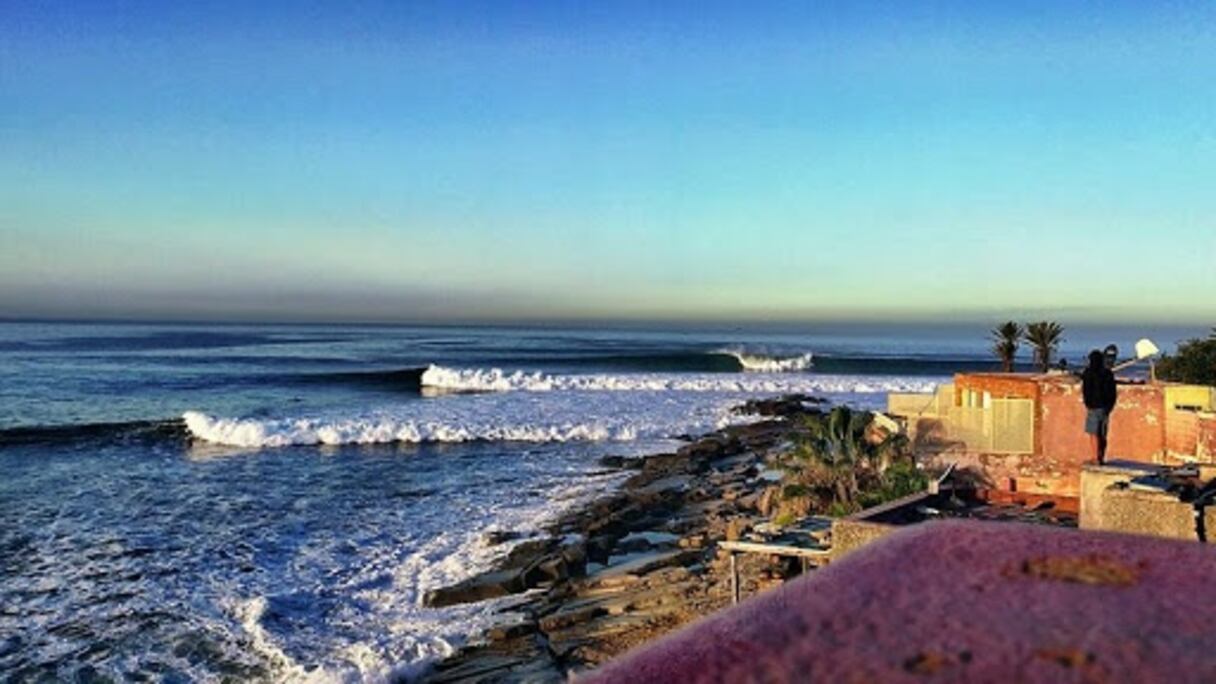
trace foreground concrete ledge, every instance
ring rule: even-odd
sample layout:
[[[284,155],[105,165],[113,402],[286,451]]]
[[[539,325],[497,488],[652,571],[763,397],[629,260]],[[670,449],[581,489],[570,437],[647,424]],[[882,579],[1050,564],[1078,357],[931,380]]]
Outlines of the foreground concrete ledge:
[[[1007,681],[1216,682],[1216,550],[1198,543],[1016,524],[945,521],[906,528],[804,578],[758,596],[612,662],[578,681],[613,682],[718,682],[758,681],[892,682]]]

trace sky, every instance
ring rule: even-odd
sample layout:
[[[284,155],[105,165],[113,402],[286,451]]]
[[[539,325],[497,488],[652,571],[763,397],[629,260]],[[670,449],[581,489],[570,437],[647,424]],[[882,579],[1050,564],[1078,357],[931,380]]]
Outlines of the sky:
[[[397,321],[615,319],[793,320],[812,319],[985,319],[1046,315],[1067,321],[1216,322],[1216,4],[1209,2],[1002,2],[912,3],[618,2],[69,3],[0,1],[0,317]]]

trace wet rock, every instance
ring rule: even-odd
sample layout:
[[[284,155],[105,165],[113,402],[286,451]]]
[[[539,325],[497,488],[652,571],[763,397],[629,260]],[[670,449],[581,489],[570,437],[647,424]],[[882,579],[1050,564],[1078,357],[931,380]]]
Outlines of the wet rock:
[[[506,569],[500,571],[482,574],[450,586],[428,591],[424,596],[424,606],[435,608],[474,602],[506,596],[524,591],[527,587],[521,569]]]
[[[525,588],[534,588],[541,585],[556,582],[567,578],[571,575],[566,560],[559,555],[540,559],[523,571],[523,579]]]
[[[770,417],[784,417],[816,411],[816,406],[826,403],[825,399],[803,394],[790,394],[777,398],[753,399],[734,409],[737,414],[744,415],[754,415]]]
[[[601,605],[587,605],[557,612],[541,618],[539,622],[540,628],[547,633],[568,628],[606,614],[606,610]]]
[[[544,538],[525,541],[515,546],[508,554],[503,563],[503,567],[510,568],[519,568],[528,566],[534,563],[540,558],[553,551],[560,544],[559,540],[551,538]]]
[[[677,452],[677,455],[688,459],[703,460],[711,460],[726,455],[728,444],[726,440],[715,437],[713,438],[706,438],[681,447]]]
[[[639,556],[607,567],[594,573],[588,574],[587,581],[593,583],[602,583],[620,580],[627,582],[629,577],[636,578],[658,569],[676,565],[682,565],[700,558],[700,552],[682,550],[643,554]]]
[[[443,663],[433,672],[423,678],[424,682],[460,682],[464,684],[487,682],[517,682],[556,683],[565,681],[565,676],[547,654],[535,648],[529,649],[521,647],[512,652],[478,652],[456,657]],[[520,640],[512,640],[512,645]]]
[[[488,546],[494,546],[502,544],[509,541],[514,541],[523,537],[522,533],[516,531],[498,530],[490,530],[483,535],[483,541]]]
[[[491,628],[487,633],[487,638],[493,641],[504,641],[532,634],[537,631],[537,625],[536,621],[526,620],[518,622],[500,624]]]
[[[638,457],[631,457],[615,455],[608,455],[599,459],[599,464],[607,468],[622,469],[639,470],[643,468],[645,464],[645,459]]]

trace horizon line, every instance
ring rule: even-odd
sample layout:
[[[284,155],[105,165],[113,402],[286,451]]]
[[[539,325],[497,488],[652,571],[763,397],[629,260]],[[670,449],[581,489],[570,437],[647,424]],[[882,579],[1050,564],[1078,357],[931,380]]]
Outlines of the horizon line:
[[[321,317],[313,318],[278,318],[247,316],[185,317],[132,315],[126,316],[76,316],[0,315],[0,324],[223,325],[394,327],[475,327],[498,328],[531,327],[589,327],[600,326],[659,327],[665,325],[701,327],[767,327],[817,325],[910,325],[989,326],[1008,320],[1023,322],[1038,320],[1053,320],[1072,328],[1134,326],[1138,325],[1177,328],[1216,329],[1216,319],[1201,319],[1138,317],[1102,318],[1087,316],[1071,321],[1064,315],[997,315],[972,312],[964,314],[943,312],[939,314],[909,315],[856,314],[850,315],[747,317],[615,316],[569,316],[362,318]]]

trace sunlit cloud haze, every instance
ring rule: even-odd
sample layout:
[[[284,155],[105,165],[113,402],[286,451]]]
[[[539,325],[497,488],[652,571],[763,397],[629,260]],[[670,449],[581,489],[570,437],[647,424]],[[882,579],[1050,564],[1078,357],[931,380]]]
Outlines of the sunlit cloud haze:
[[[1216,5],[1209,3],[452,3],[69,3],[0,3],[0,316],[227,318],[277,320],[482,320],[600,318],[977,317],[1043,312],[1083,319],[1216,320]]]

